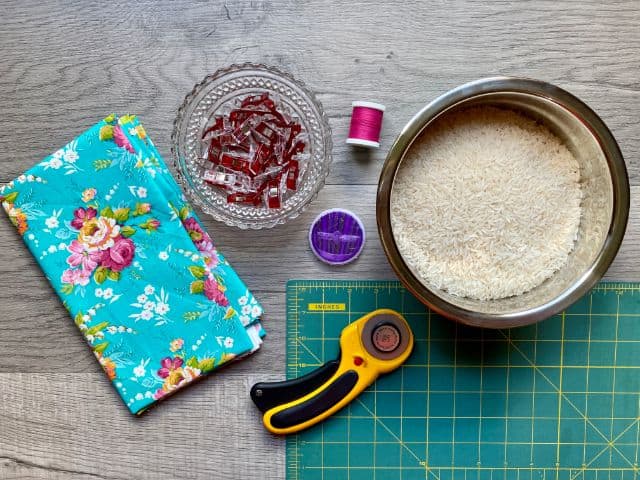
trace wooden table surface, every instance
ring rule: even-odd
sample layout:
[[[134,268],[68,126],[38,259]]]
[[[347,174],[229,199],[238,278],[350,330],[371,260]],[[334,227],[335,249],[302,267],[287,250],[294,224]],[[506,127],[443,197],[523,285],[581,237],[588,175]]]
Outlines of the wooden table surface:
[[[640,190],[640,3],[636,0],[617,2],[537,1],[533,2],[437,1],[238,1],[234,2],[178,1],[47,2],[42,1],[0,2],[0,181],[5,183],[110,112],[137,113],[163,155],[170,162],[170,133],[177,108],[194,83],[221,66],[249,61],[271,64],[291,72],[317,92],[333,128],[334,161],[326,186],[306,213],[286,226],[261,232],[240,231],[205,219],[219,246],[265,307],[268,337],[260,353],[197,384],[138,419],[130,415],[110,385],[67,314],[8,221],[0,223],[0,478],[195,479],[284,478],[284,440],[266,434],[247,394],[254,381],[283,378],[285,362],[285,281],[290,278],[393,278],[377,237],[374,208],[377,178],[388,147],[399,130],[422,105],[459,84],[485,76],[501,74],[539,78],[568,89],[592,106],[612,129],[625,156],[632,184],[631,219],[624,244],[607,278],[640,281],[640,220],[637,207]],[[348,207],[362,217],[369,235],[364,253],[353,265],[332,269],[315,261],[305,240],[310,222],[323,208]],[[352,100],[373,100],[387,105],[381,150],[356,152],[344,145]]]

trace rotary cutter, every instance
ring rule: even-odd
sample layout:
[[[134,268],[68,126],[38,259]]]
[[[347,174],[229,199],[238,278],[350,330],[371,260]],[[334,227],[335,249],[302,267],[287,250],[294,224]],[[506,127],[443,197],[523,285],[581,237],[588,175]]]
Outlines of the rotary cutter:
[[[397,312],[387,309],[379,309],[364,316],[344,328],[340,336],[340,358],[326,363],[312,372],[299,378],[280,382],[265,382],[255,384],[251,390],[251,397],[256,406],[263,412],[263,423],[268,430],[276,434],[289,434],[303,430],[325,419],[345,406],[381,375],[398,368],[408,357],[412,350],[414,341],[412,332],[406,320]]]

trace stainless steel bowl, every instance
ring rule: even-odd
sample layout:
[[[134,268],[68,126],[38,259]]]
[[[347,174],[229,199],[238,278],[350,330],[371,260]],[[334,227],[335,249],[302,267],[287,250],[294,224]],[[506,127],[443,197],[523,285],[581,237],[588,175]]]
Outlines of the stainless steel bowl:
[[[449,318],[469,325],[493,328],[515,327],[540,321],[561,311],[580,298],[601,279],[615,257],[625,233],[630,201],[628,177],[623,157],[613,135],[597,114],[575,96],[553,85],[535,80],[503,77],[478,80],[461,86],[434,100],[413,117],[401,132],[390,149],[379,180],[376,209],[378,228],[384,250],[393,268],[406,287],[419,299],[435,311]],[[392,228],[390,202],[395,176],[406,154],[414,141],[435,119],[448,112],[479,105],[490,105],[519,111],[544,124],[562,140],[576,157],[580,165],[583,194],[583,211],[576,245],[565,266],[536,288],[522,295],[490,301],[482,301],[455,296],[421,282],[418,276],[403,259],[396,244]]]

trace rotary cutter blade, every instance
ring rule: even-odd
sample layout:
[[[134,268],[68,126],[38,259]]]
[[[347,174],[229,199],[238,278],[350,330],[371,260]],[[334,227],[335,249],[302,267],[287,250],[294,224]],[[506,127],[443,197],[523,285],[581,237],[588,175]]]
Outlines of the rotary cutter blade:
[[[313,372],[299,378],[280,382],[256,383],[251,390],[251,397],[256,406],[263,412],[263,423],[268,430],[277,434],[289,434],[303,430],[325,419],[345,406],[376,380],[379,375],[387,373],[399,367],[408,357],[412,350],[414,341],[412,332],[406,320],[397,312],[387,309],[380,309],[367,314],[344,328],[340,337],[340,359],[328,362]]]

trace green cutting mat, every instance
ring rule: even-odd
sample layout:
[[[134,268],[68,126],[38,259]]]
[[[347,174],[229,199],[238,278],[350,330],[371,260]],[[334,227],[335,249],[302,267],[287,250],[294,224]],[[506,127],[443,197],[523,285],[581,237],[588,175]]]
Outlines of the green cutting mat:
[[[303,281],[293,280],[287,286],[287,377],[297,377],[338,356],[338,336],[347,323],[376,308],[388,307],[402,312],[413,328],[416,340],[414,352],[403,367],[380,379],[340,413],[303,433],[287,437],[287,479],[292,480],[390,480],[435,479],[518,480],[523,479],[630,480],[640,478],[639,460],[640,426],[640,284],[602,284],[564,313],[536,325],[511,330],[487,331],[462,327],[431,313],[395,281]]]

